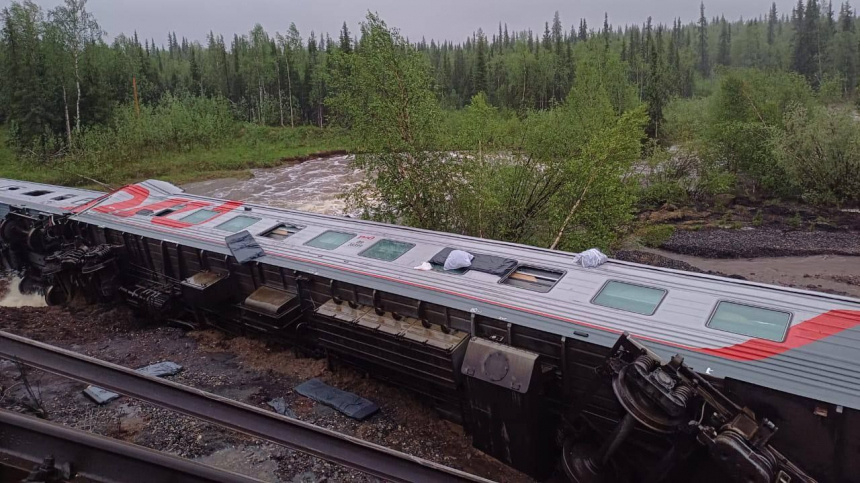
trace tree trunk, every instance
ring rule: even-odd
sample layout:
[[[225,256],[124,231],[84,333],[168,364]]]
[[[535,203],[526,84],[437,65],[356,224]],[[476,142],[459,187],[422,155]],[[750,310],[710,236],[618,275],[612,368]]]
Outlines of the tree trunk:
[[[288,92],[290,112],[290,119],[291,127],[295,127],[294,124],[293,98],[292,94],[291,83],[290,67],[289,60],[287,60],[287,72],[288,88]]]
[[[579,197],[570,210],[564,221],[556,238],[550,247],[550,250],[555,250],[558,246],[563,237],[568,225],[572,219],[578,208],[589,190],[591,185],[595,179],[597,174],[597,170],[594,170]]]
[[[278,62],[275,62],[276,68],[276,73],[278,81],[278,93],[279,109],[280,123],[281,127],[285,127],[282,97],[281,81],[280,76],[280,70]]]
[[[76,85],[77,92],[76,107],[76,117],[75,126],[76,132],[80,132],[81,126],[80,102],[81,100],[81,87],[79,73],[79,55],[76,51],[74,54],[74,70]]]
[[[67,139],[69,148],[71,149],[72,143],[72,136],[70,116],[67,95],[65,85],[63,85],[62,92],[63,92],[63,96],[65,115],[65,119]]]
[[[258,114],[259,122],[262,126],[264,124],[263,115],[263,88],[262,79],[258,80],[259,97]]]

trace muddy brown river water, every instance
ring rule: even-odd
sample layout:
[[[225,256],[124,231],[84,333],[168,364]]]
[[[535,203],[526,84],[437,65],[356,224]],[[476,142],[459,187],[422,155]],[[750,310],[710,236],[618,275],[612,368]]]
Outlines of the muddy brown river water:
[[[334,215],[344,214],[345,203],[338,197],[362,179],[362,172],[351,167],[352,156],[336,156],[306,161],[273,168],[251,170],[252,177],[248,179],[226,178],[192,183],[182,186],[188,193],[267,205],[276,207]]]

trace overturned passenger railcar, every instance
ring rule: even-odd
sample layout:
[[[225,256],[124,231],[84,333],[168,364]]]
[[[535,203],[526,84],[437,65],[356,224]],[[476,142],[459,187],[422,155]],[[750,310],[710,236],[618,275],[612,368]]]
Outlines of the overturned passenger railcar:
[[[615,261],[588,270],[579,266],[572,254],[501,242],[194,196],[160,180],[143,182],[105,193],[0,179],[0,249],[5,266],[26,272],[25,284],[43,285],[48,303],[60,305],[79,298],[93,303],[120,298],[150,316],[259,336],[349,364],[420,395],[445,417],[465,424],[476,447],[539,479],[556,472],[574,481],[742,481],[747,482],[860,481],[860,300]],[[466,250],[476,257],[470,270],[446,271],[438,263],[452,249]],[[414,268],[431,261],[432,271]]]

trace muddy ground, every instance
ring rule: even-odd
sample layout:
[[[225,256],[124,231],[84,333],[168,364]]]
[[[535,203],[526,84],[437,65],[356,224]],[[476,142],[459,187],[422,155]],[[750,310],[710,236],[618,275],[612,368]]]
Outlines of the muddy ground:
[[[432,410],[411,396],[345,367],[328,368],[324,360],[294,357],[293,352],[252,339],[230,336],[211,330],[186,332],[178,328],[151,325],[138,319],[123,307],[89,307],[71,312],[58,308],[0,308],[0,329],[132,368],[167,360],[181,364],[185,369],[171,380],[269,410],[266,401],[283,396],[294,413],[301,420],[498,481],[525,482],[530,479],[473,448],[462,427],[440,419]],[[10,361],[0,361],[1,407],[29,413],[40,413],[55,422],[178,455],[267,481],[377,481],[362,474],[157,407],[124,397],[100,407],[83,395],[84,384],[30,369],[22,379],[21,369]],[[294,386],[313,377],[376,402],[380,412],[361,423],[294,393]],[[29,395],[25,379],[36,397]]]
[[[743,200],[728,199],[723,207],[676,207],[668,204],[657,210],[641,212],[638,219],[643,226],[672,225],[674,233],[655,247],[643,247],[634,241],[615,255],[618,259],[682,270],[708,273],[760,282],[860,298],[860,214],[855,210],[816,209],[806,206],[787,204],[768,204],[751,206]]]

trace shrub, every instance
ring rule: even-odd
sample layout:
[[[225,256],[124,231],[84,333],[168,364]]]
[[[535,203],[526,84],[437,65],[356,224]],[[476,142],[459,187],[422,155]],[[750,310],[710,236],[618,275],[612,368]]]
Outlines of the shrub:
[[[860,200],[860,128],[851,111],[840,109],[809,109],[799,106],[786,113],[785,120],[786,129],[778,139],[776,153],[782,166],[800,188],[804,199],[810,202],[820,204],[857,204]]]
[[[167,94],[157,105],[141,107],[139,116],[132,105],[120,106],[109,124],[86,128],[73,136],[73,143],[64,152],[62,139],[56,136],[48,139],[50,146],[43,145],[40,151],[31,149],[23,154],[31,162],[50,163],[59,170],[82,174],[95,179],[109,182],[113,179],[112,174],[124,165],[142,159],[151,154],[167,151],[184,151],[199,147],[209,148],[217,145],[235,134],[237,126],[230,112],[229,104],[225,99],[187,96],[177,97]],[[83,180],[72,176],[70,183],[79,183]]]
[[[638,230],[636,234],[642,244],[648,247],[657,248],[661,246],[670,239],[677,229],[674,225],[661,224],[657,225],[646,226]]]

